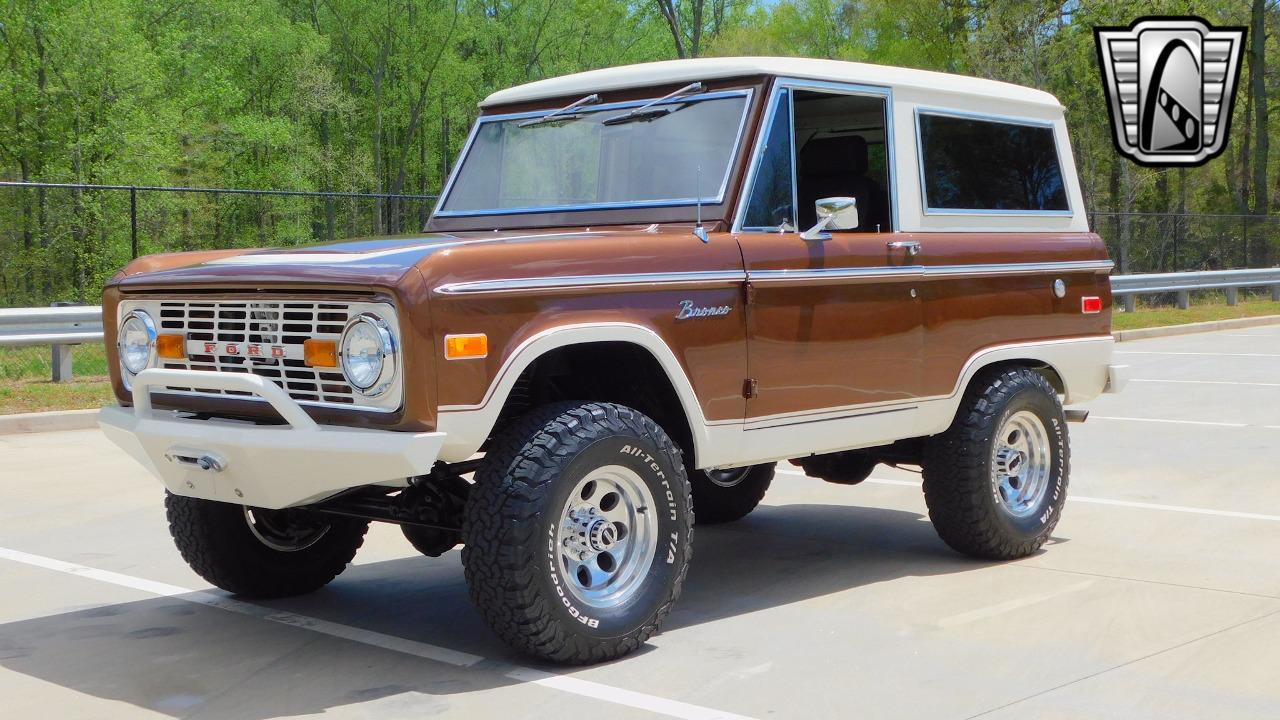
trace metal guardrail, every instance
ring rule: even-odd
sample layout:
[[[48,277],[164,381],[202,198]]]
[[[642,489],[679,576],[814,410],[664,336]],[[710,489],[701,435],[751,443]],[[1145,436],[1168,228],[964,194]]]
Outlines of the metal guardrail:
[[[1191,291],[1220,289],[1225,291],[1227,303],[1233,306],[1238,303],[1238,289],[1252,287],[1270,287],[1272,300],[1280,301],[1280,268],[1249,269],[1112,276],[1111,281],[1113,296],[1123,297],[1125,310],[1132,313],[1136,308],[1136,297],[1141,294],[1176,293],[1177,306],[1181,309],[1189,309]]]
[[[61,307],[0,309],[0,347],[51,346],[52,381],[57,382],[70,380],[73,374],[71,350],[74,345],[103,342],[102,308],[98,306],[63,306]]]
[[[103,342],[103,332],[100,306],[71,306],[64,307],[0,309],[0,347],[51,345],[53,365],[52,379],[56,382],[72,378],[70,348],[75,345]],[[1136,310],[1136,297],[1143,294],[1176,293],[1178,308],[1188,309],[1190,291],[1221,289],[1225,291],[1228,305],[1236,305],[1240,288],[1270,287],[1272,300],[1280,301],[1280,268],[1254,269],[1111,276],[1112,295],[1123,299],[1126,311]]]

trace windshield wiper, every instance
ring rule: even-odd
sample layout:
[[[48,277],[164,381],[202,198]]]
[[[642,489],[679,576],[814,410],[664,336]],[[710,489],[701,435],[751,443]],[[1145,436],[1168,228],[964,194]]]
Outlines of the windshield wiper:
[[[606,126],[615,125],[636,121],[646,121],[665,116],[688,105],[682,104],[677,107],[660,105],[675,98],[703,91],[703,86],[701,82],[694,82],[667,95],[649,102],[630,111],[608,118],[601,123]]]
[[[596,94],[590,94],[568,105],[543,116],[531,119],[518,123],[516,127],[523,128],[532,127],[552,122],[566,122],[580,118],[583,114],[571,112],[577,108],[595,104],[600,101],[600,96]]]

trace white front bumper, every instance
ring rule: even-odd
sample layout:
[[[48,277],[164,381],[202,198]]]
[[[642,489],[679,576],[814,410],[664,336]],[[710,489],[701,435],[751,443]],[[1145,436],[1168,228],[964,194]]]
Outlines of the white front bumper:
[[[445,433],[408,433],[317,425],[285,391],[267,379],[250,374],[152,369],[139,373],[132,381],[134,408],[110,407],[103,409],[98,420],[106,436],[155,474],[170,492],[185,496],[276,509],[314,502],[351,487],[374,484],[404,484],[407,478],[431,471],[445,438]],[[181,417],[181,413],[153,411],[150,400],[151,386],[204,387],[250,392],[269,402],[290,425],[263,425],[231,420],[199,420]]]

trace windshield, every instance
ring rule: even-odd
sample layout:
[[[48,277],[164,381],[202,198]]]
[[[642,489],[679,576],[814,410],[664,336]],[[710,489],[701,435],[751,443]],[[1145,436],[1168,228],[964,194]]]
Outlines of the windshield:
[[[685,205],[721,202],[746,111],[748,91],[678,97],[660,104],[670,109],[664,114],[647,113],[624,119],[627,113],[645,105],[649,100],[576,109],[543,123],[528,122],[532,116],[482,118],[437,216],[535,212],[634,206]]]

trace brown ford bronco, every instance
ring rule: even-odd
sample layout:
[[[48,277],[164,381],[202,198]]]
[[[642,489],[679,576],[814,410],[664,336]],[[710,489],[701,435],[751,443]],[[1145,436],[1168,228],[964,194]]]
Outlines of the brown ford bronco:
[[[490,95],[423,234],[285,249],[194,252],[140,258],[114,277],[104,292],[107,341],[119,349],[113,380],[121,405],[102,411],[103,430],[164,482],[170,528],[184,559],[211,584],[248,597],[277,597],[315,591],[344,570],[373,520],[397,523],[417,550],[435,557],[460,544],[470,592],[488,624],[515,649],[556,662],[592,662],[622,656],[652,636],[676,599],[689,564],[693,524],[736,521],[759,504],[781,459],[829,482],[856,485],[879,463],[919,465],[930,517],[945,543],[963,553],[997,559],[1024,557],[1044,544],[1062,513],[1070,467],[1065,404],[1086,401],[1122,382],[1111,360],[1109,262],[1102,240],[1090,233],[1060,103],[1044,92],[986,80],[871,65],[800,59],[738,58],[674,61],[595,71],[532,83]]]

